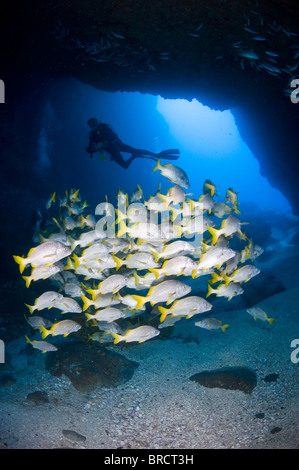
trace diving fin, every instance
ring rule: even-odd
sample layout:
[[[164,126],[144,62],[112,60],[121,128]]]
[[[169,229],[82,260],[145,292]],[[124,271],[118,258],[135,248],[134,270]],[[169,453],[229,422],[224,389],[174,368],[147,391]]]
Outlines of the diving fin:
[[[162,151],[157,154],[157,157],[163,159],[176,160],[179,158],[180,154],[180,150],[178,149],[169,149]]]

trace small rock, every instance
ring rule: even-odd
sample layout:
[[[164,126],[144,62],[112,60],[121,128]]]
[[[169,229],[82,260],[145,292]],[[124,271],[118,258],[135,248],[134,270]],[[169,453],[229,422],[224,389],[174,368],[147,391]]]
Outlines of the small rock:
[[[283,429],[282,428],[277,426],[275,427],[273,429],[272,428],[270,432],[272,433],[270,434],[274,434],[279,432]]]
[[[12,375],[6,374],[4,374],[0,376],[0,387],[4,387],[11,386],[16,382],[16,380]]]
[[[86,437],[85,436],[80,434],[75,431],[71,430],[63,430],[62,433],[65,437],[73,441],[81,442],[85,442],[86,441]]]
[[[201,372],[190,377],[190,380],[194,381],[206,387],[211,388],[221,388],[231,390],[239,390],[245,393],[251,394],[257,383],[257,378],[255,372],[248,368],[242,367],[230,367],[214,370],[210,370]]]
[[[48,395],[46,392],[42,391],[36,391],[27,395],[27,400],[32,402],[36,405],[40,405],[44,404],[49,403],[49,400]]]
[[[256,412],[255,417],[259,419],[263,419],[265,417],[265,413],[260,412],[262,413],[257,413]]]
[[[265,376],[263,380],[266,382],[272,382],[277,381],[277,380],[279,376],[279,375],[275,373],[272,373]]]

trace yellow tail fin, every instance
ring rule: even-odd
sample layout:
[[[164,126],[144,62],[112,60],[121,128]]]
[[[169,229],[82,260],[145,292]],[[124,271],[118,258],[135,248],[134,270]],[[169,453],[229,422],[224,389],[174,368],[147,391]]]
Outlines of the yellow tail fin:
[[[32,279],[31,280],[31,276],[22,276],[26,283],[26,287],[29,288],[30,284]]]
[[[114,340],[114,344],[116,344],[120,342],[122,338],[122,336],[118,334],[111,332],[110,334],[113,336]]]
[[[148,270],[153,273],[155,274],[155,278],[158,279],[158,277],[159,277],[162,270],[161,269],[153,268],[149,268]]]
[[[158,170],[159,169],[161,169],[160,160],[159,158],[157,162],[157,163],[153,170],[154,172]]]
[[[42,338],[44,339],[45,338],[50,334],[50,330],[49,332],[43,325],[40,325],[40,330],[42,334]]]
[[[208,292],[206,296],[206,298],[210,296],[214,291],[214,289],[210,286],[212,285],[208,284]]]
[[[125,221],[123,220],[127,218],[127,215],[122,212],[118,209],[115,209],[116,214],[117,216],[117,220],[116,218],[115,224],[119,224],[121,220],[122,221]]]
[[[64,231],[61,225],[57,220],[56,218],[52,217],[52,219],[61,232],[62,232]]]
[[[13,255],[13,257],[16,263],[19,264],[20,273],[22,274],[22,272],[23,272],[25,268],[27,263],[26,263],[25,259],[19,256]]]
[[[272,325],[274,323],[275,319],[273,318],[269,318],[267,319],[270,324]]]
[[[34,311],[35,309],[35,307],[33,306],[31,306],[27,304],[25,304],[29,309],[31,315]]]
[[[151,250],[151,253],[154,257],[156,263],[157,263],[160,257],[159,253],[155,251]]]
[[[132,295],[132,298],[137,301],[137,303],[135,309],[138,310],[143,307],[143,306],[148,300],[148,298],[146,297],[141,296],[137,295]]]
[[[112,256],[112,257],[116,264],[116,270],[117,272],[124,263],[123,262],[123,260],[119,259],[117,256],[113,255]]]
[[[221,276],[216,273],[212,273],[211,275],[212,279],[208,282],[211,284],[218,283],[216,282],[221,281],[223,280],[222,276]]]
[[[127,227],[124,221],[121,219],[119,222],[119,230],[117,234],[117,237],[122,237],[126,232],[127,234]]]
[[[25,335],[26,343],[31,343],[30,339]]]
[[[165,319],[170,309],[164,308],[166,307],[159,306],[158,309],[159,310],[161,314],[160,319],[161,324]]]
[[[171,201],[170,200],[171,198],[169,196],[161,194],[158,193],[157,196],[163,201],[164,205],[164,209],[167,210]]]
[[[221,328],[223,332],[224,334],[226,330],[230,325],[228,324],[226,324],[221,327]]]
[[[79,257],[75,254],[73,254],[73,269],[77,269],[79,266],[80,265],[80,261]],[[67,265],[69,262],[70,261],[67,261]]]
[[[220,235],[221,231],[213,228],[214,227],[207,226],[208,231],[209,231],[212,236],[212,244],[215,245]]]
[[[194,279],[198,277],[197,275],[198,269],[197,267],[196,269],[195,269],[191,271],[191,275],[192,279]]]
[[[184,230],[181,226],[175,225],[173,225],[173,228],[176,230],[177,234],[177,238],[180,238],[182,235],[184,231]]]
[[[86,311],[92,303],[92,301],[84,295],[82,294],[81,293],[81,298],[83,302],[83,311]]]

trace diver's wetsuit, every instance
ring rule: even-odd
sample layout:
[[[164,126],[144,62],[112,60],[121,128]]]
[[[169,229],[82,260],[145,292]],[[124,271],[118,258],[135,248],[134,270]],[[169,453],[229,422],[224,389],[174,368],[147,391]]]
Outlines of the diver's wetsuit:
[[[126,170],[135,158],[150,158],[157,161],[161,153],[161,158],[177,159],[179,152],[176,148],[168,151],[164,151],[159,154],[156,154],[150,151],[143,149],[137,149],[122,142],[117,135],[111,128],[110,126],[104,123],[99,123],[96,128],[91,131],[89,135],[90,137],[89,145],[86,149],[90,156],[97,151],[103,151],[109,155],[112,161],[116,162]],[[130,153],[131,157],[125,161],[120,152]],[[171,153],[177,154],[172,156]]]

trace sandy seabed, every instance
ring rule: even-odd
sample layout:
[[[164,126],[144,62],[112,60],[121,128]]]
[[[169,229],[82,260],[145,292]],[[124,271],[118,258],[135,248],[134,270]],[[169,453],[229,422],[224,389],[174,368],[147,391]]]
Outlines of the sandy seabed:
[[[53,377],[44,367],[44,355],[40,354],[35,362],[31,364],[25,361],[22,369],[22,357],[18,358],[18,370],[12,372],[17,380],[13,385],[0,388],[0,449],[47,449],[66,448],[111,449],[291,449],[299,448],[299,365],[291,361],[291,341],[299,336],[299,287],[293,287],[262,301],[259,305],[276,320],[272,327],[268,322],[256,321],[244,310],[227,311],[216,316],[230,325],[226,332],[200,330],[199,341],[184,342],[184,328],[190,328],[178,321],[171,337],[165,340],[156,339],[129,347],[109,346],[113,350],[140,364],[132,378],[123,385],[113,388],[97,388],[92,392],[84,394],[76,390],[67,377]],[[257,385],[250,395],[241,391],[204,387],[188,378],[203,370],[239,366],[252,368],[257,373]],[[27,400],[27,395],[37,390],[46,391],[50,402],[38,405]],[[264,380],[268,374],[278,374],[277,380],[268,382]],[[194,323],[194,318],[187,321]]]

